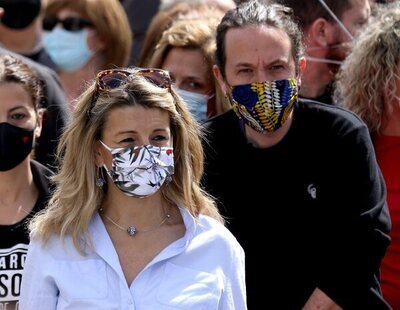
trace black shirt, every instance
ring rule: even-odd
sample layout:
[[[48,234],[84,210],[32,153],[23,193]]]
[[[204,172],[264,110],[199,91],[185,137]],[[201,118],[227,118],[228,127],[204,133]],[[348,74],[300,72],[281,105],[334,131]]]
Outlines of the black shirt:
[[[34,182],[39,192],[38,198],[31,212],[22,220],[12,225],[0,225],[0,309],[13,309],[19,297],[22,274],[28,248],[29,240],[29,235],[27,226],[34,215],[45,207],[49,198],[50,194],[49,178],[53,173],[38,162],[31,161],[31,165]]]
[[[295,105],[293,122],[287,135],[277,145],[264,149],[256,148],[247,143],[236,116],[232,110],[211,119],[205,123],[206,137],[204,144],[206,160],[203,187],[218,199],[220,209],[227,219],[229,228],[244,248],[246,256],[246,275],[249,309],[301,309],[315,288],[319,288],[345,309],[389,309],[380,295],[378,278],[380,261],[390,241],[388,236],[390,221],[386,204],[386,192],[383,179],[377,164],[373,148],[367,128],[355,115],[338,107],[312,102],[300,102]]]

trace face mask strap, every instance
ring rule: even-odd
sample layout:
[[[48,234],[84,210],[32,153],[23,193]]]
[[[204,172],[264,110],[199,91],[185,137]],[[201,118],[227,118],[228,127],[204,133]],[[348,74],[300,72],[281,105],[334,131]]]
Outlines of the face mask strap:
[[[310,62],[327,63],[337,65],[342,65],[343,61],[336,60],[323,58],[314,57],[310,56],[306,56],[306,60],[310,61]]]
[[[211,95],[198,93],[191,91],[186,90],[179,88],[177,89],[177,93],[183,97],[185,95],[193,97],[197,97],[206,100],[208,100],[214,97],[215,95],[215,93]]]
[[[343,43],[334,44],[329,46],[330,49],[337,49],[346,47],[347,42],[343,42]],[[319,47],[313,46],[315,47],[308,47],[307,50],[314,51],[312,50],[317,50],[326,49],[326,47]]]
[[[108,151],[112,152],[112,148],[111,148],[105,144],[105,143],[100,140],[99,141]]]
[[[350,40],[354,40],[354,38],[353,36],[341,21],[333,12],[328,6],[325,2],[324,0],[318,0],[320,4],[324,7],[329,14],[338,24],[350,39]]]
[[[230,92],[226,92],[225,95],[225,97],[231,107],[233,104],[233,99],[231,94],[234,87],[235,86],[231,86],[228,82],[227,84],[230,90]],[[239,125],[240,129],[244,136],[245,135],[246,135],[245,121],[243,117],[238,119],[239,123]]]

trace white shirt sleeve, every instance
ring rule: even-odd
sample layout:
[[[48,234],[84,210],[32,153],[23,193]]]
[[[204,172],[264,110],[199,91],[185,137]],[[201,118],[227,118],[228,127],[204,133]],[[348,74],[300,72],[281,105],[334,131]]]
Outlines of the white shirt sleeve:
[[[222,294],[218,309],[221,310],[229,310],[233,309],[238,310],[243,310],[247,309],[246,300],[245,273],[245,255],[243,250],[239,244],[236,242],[232,244],[232,249],[231,264],[229,268],[229,272],[225,276],[225,285],[223,294]]]
[[[19,302],[19,310],[34,310],[38,309],[43,310],[55,310],[57,306],[58,292],[57,286],[52,277],[51,277],[46,274],[46,270],[53,268],[53,262],[43,250],[42,245],[40,242],[33,239],[30,242],[23,272],[20,297]]]

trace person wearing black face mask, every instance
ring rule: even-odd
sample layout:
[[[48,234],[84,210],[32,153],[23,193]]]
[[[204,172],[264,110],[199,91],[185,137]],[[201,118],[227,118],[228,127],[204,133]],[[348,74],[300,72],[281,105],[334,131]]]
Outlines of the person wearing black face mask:
[[[49,177],[53,174],[50,170],[32,159],[30,155],[35,139],[40,136],[42,120],[42,111],[38,108],[41,95],[41,89],[38,77],[30,70],[28,66],[13,56],[0,56],[0,197],[0,245],[0,274],[5,276],[0,276],[0,284],[2,291],[0,298],[0,309],[18,309],[19,289],[21,283],[22,273],[29,242],[29,237],[26,226],[34,215],[45,207],[50,194],[50,188]]]
[[[53,69],[56,67],[43,47],[41,36],[41,21],[42,19],[40,15],[41,9],[41,0],[0,0],[0,44],[12,51],[25,56],[37,62]]]
[[[6,49],[0,47],[0,56],[7,55],[11,55],[19,59],[26,64],[38,75],[43,91],[43,95],[40,101],[40,108],[45,109],[42,128],[40,137],[35,142],[35,159],[39,162],[52,170],[56,169],[58,164],[56,158],[55,152],[58,143],[58,139],[63,129],[69,120],[69,112],[67,106],[66,98],[57,76],[54,71],[21,55],[12,52]]]

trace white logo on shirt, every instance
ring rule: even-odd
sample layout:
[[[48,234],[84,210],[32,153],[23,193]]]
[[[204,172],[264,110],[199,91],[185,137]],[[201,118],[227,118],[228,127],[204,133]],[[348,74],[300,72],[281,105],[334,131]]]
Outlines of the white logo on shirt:
[[[316,199],[317,197],[317,189],[315,185],[311,183],[311,184],[308,185],[307,190],[308,194],[310,195],[312,199]]]

